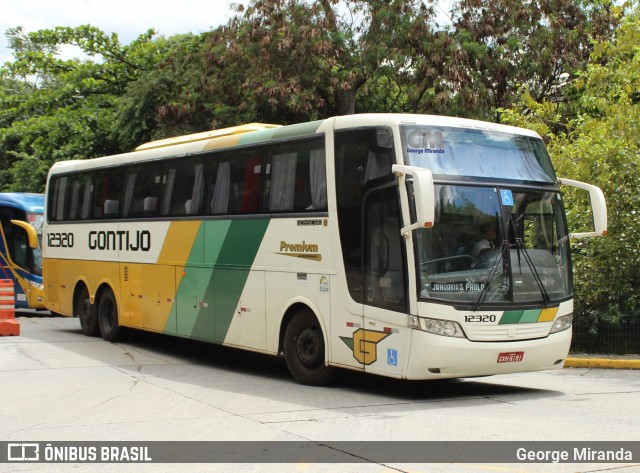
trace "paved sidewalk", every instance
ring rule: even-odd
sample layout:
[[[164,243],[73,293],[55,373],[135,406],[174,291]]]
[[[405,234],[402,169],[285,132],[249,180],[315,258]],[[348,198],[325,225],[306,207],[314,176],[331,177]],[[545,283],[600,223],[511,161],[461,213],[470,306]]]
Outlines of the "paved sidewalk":
[[[593,368],[616,369],[640,369],[640,355],[616,355],[594,354],[570,354],[566,360],[564,366],[566,368]]]

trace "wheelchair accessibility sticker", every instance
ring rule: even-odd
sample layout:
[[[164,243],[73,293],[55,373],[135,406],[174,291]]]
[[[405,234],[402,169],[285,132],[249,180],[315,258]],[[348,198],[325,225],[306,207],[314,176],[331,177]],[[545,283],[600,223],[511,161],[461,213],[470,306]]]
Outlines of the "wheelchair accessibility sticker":
[[[387,349],[387,359],[388,365],[393,366],[398,366],[398,353],[396,349],[389,349],[391,348]]]
[[[500,192],[502,203],[503,205],[508,206],[512,206],[514,205],[514,201],[512,191],[507,189],[502,189]]]

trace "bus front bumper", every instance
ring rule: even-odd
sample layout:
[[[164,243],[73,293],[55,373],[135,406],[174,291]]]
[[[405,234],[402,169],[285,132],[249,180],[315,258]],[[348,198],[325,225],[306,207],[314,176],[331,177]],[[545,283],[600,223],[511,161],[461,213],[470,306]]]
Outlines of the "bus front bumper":
[[[562,368],[570,347],[572,330],[568,329],[540,339],[499,342],[472,342],[465,338],[459,338],[440,336],[413,329],[411,341],[411,350],[405,378],[417,380],[483,376],[510,373],[557,369]]]

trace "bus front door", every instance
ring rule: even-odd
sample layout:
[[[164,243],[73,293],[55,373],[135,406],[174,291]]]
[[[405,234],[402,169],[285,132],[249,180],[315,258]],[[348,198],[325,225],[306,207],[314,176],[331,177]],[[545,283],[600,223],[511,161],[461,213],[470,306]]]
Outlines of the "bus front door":
[[[408,301],[407,274],[407,261],[405,243],[401,233],[401,214],[397,186],[392,185],[371,191],[365,198],[363,217],[363,241],[364,325],[363,360],[366,372],[402,377],[408,358],[410,342],[410,330],[407,326]]]

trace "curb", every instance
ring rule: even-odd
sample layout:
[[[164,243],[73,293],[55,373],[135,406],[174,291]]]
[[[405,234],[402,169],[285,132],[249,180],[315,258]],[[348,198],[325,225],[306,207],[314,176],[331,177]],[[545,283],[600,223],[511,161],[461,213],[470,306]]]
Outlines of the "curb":
[[[619,369],[640,370],[640,359],[620,359],[598,358],[580,358],[568,357],[565,361],[564,368],[591,368],[614,369]]]

